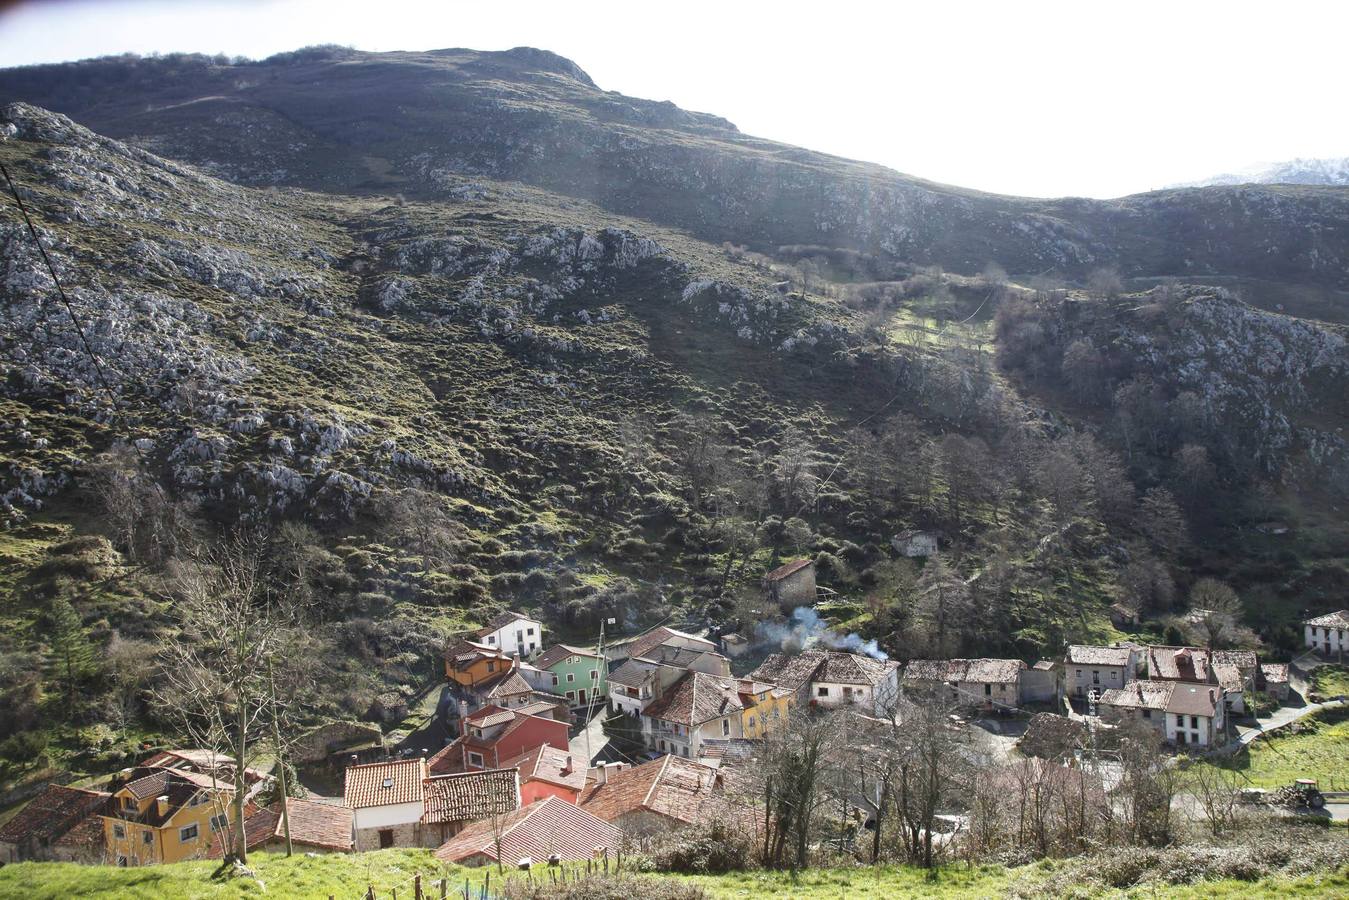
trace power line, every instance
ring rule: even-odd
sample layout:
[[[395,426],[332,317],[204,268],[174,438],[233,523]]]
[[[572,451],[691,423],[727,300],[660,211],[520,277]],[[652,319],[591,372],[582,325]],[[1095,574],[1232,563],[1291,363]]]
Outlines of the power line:
[[[37,233],[32,220],[13,181],[7,168],[0,163],[0,169],[30,234],[40,253],[55,286],[62,303],[75,329],[84,350],[94,367],[97,378],[102,388],[106,392],[115,412],[118,398],[109,384],[100,361],[94,352],[87,338],[83,327],[70,300],[61,284],[51,260]]]

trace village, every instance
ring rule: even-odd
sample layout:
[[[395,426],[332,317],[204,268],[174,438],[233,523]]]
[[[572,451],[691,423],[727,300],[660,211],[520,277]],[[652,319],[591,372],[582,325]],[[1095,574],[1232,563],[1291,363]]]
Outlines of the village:
[[[911,708],[940,709],[956,729],[984,735],[997,763],[1019,759],[1018,740],[1066,729],[1085,735],[1051,763],[1065,772],[1085,765],[1096,735],[1127,722],[1149,727],[1174,754],[1225,754],[1320,707],[1300,696],[1308,665],[1341,659],[1349,644],[1349,609],[1305,621],[1306,654],[1297,661],[1265,661],[1257,651],[1117,643],[1107,646],[1069,645],[1059,657],[1034,661],[980,658],[897,661],[821,626],[799,627],[816,598],[814,562],[795,559],[766,574],[763,591],[782,610],[797,610],[792,638],[769,647],[756,634],[701,634],[662,625],[633,636],[601,635],[592,647],[548,642],[546,623],[523,612],[507,611],[480,628],[454,637],[445,647],[434,727],[395,745],[353,739],[341,730],[317,732],[311,746],[339,778],[333,795],[286,796],[263,771],[197,748],[160,748],[97,787],[50,784],[0,830],[0,861],[55,860],[130,867],[227,856],[234,811],[242,806],[247,848],[285,848],[308,853],[354,853],[398,847],[431,848],[443,863],[507,866],[584,860],[631,849],[653,835],[716,821],[763,817],[756,798],[737,791],[774,737],[807,720],[845,711],[902,735]],[[957,833],[968,809],[941,809]],[[1326,798],[1312,784],[1305,799],[1319,810]],[[878,814],[862,796],[859,821]]]

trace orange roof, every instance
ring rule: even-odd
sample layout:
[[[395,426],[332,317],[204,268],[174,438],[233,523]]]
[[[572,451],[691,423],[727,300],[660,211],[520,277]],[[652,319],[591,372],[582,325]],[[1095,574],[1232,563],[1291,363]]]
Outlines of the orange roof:
[[[352,766],[346,769],[344,789],[344,805],[353,809],[424,801],[423,781],[426,777],[426,761],[422,759],[411,760],[391,761]]]
[[[350,852],[353,848],[353,811],[345,806],[292,797],[288,801],[288,811],[292,844],[336,851]],[[256,810],[245,818],[244,826],[248,849],[252,850],[276,839],[284,839],[284,825],[280,802]],[[211,859],[222,857],[221,840],[224,831],[217,833],[210,852]]]
[[[579,799],[580,805],[593,814],[610,821],[632,812],[645,810],[687,823],[698,822],[705,806],[719,795],[719,777],[716,769],[697,762],[667,755],[662,758],[609,775],[605,783],[590,783]]]
[[[17,844],[31,839],[50,841],[60,837],[80,823],[84,818],[102,807],[110,794],[53,784],[49,784],[0,828],[0,841]]]
[[[590,859],[595,849],[605,847],[616,850],[621,846],[622,834],[618,827],[558,797],[549,797],[522,808],[495,822],[484,820],[469,825],[435,852],[436,857],[444,862],[455,863],[481,856],[497,861],[497,835],[500,835],[501,861],[512,863],[526,857],[542,861],[554,853],[564,860]]]
[[[519,768],[521,780],[536,779],[580,791],[585,787],[587,768],[582,761],[574,758],[569,752],[545,744],[504,763],[505,768]]]

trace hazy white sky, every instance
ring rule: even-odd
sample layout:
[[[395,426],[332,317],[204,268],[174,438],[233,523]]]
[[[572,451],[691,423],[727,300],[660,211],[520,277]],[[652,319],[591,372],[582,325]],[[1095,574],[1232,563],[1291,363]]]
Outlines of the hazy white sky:
[[[123,52],[194,51],[258,57],[315,43],[340,43],[368,50],[538,46],[574,59],[602,88],[722,115],[749,133],[878,163],[933,180],[1013,194],[1111,197],[1297,156],[1349,156],[1349,115],[1344,114],[1349,3],[1180,0],[1120,2],[828,2],[531,2],[372,0],[46,0],[28,0],[0,13],[0,65],[56,61]]]

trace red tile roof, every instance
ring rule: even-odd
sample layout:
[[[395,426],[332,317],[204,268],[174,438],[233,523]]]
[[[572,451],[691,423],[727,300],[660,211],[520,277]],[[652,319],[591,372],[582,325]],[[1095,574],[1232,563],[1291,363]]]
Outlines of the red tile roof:
[[[813,561],[809,559],[798,559],[782,565],[768,573],[765,577],[765,581],[770,582],[775,582],[780,581],[813,564]]]
[[[697,726],[721,716],[733,715],[742,712],[745,707],[738,690],[738,679],[711,675],[699,672],[687,672],[642,713],[651,718],[691,726]]]
[[[424,785],[426,806],[422,819],[423,823],[444,823],[477,820],[489,815],[506,813],[517,809],[520,803],[518,771],[513,768],[498,769],[445,775],[428,778]]]
[[[540,669],[548,669],[553,665],[572,656],[583,656],[589,658],[599,658],[599,654],[595,651],[563,644],[557,644],[545,650],[534,660],[533,665]]]
[[[549,797],[522,808],[494,823],[487,819],[470,825],[434,852],[437,858],[448,863],[457,863],[481,856],[497,861],[497,836],[500,835],[501,862],[513,864],[525,857],[543,861],[554,853],[564,860],[590,859],[596,848],[605,847],[615,852],[621,845],[622,833],[618,827],[558,797]]]
[[[424,797],[422,783],[426,776],[426,761],[422,759],[383,762],[352,766],[346,769],[344,788],[344,804],[348,807],[354,809],[422,801]]]
[[[288,812],[292,844],[298,846],[346,852],[353,850],[353,810],[344,806],[298,798],[289,798]],[[245,818],[244,827],[249,851],[262,846],[273,840],[284,840],[284,824],[280,801],[269,806],[256,810]],[[210,854],[213,859],[223,856],[221,840],[223,830],[214,838]]]
[[[586,783],[587,767],[583,759],[575,758],[570,752],[547,745],[542,745],[535,749],[503,763],[503,768],[519,768],[521,782],[536,779],[579,791],[583,789]]]
[[[106,804],[110,794],[53,784],[49,784],[0,828],[0,842],[20,844],[30,840],[52,841],[78,825],[83,819]]]
[[[672,639],[677,638],[706,645],[706,650],[716,651],[716,644],[712,641],[702,637],[675,630],[665,626],[659,626],[639,636],[628,643],[626,648],[629,657],[634,658],[643,656],[658,646]]]
[[[644,810],[687,823],[699,821],[708,807],[718,805],[720,800],[719,778],[717,770],[697,762],[668,756],[609,775],[605,783],[590,783],[578,801],[588,812],[610,821],[632,812]]]

